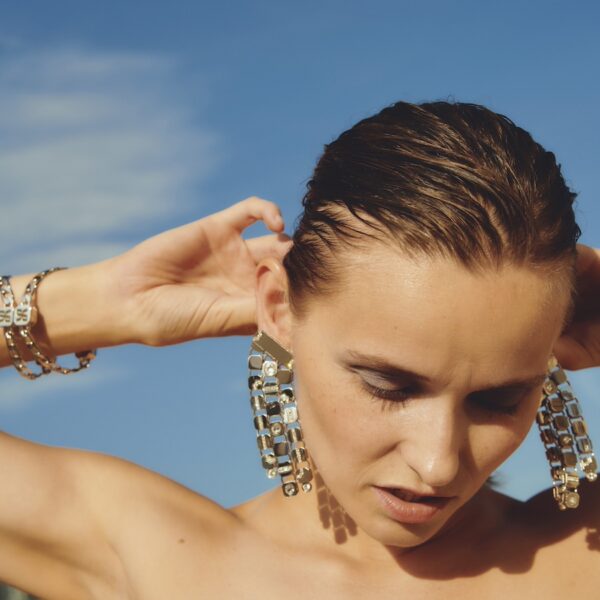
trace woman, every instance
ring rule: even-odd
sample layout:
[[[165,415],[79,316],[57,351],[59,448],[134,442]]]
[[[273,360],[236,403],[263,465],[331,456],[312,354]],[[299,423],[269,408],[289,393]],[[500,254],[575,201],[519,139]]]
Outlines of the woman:
[[[572,593],[597,593],[600,540],[600,485],[593,485],[592,461],[582,482],[552,454],[564,452],[546,440],[556,477],[568,477],[559,494],[546,491],[523,503],[486,486],[487,477],[521,444],[537,415],[541,398],[555,403],[568,397],[549,396],[558,367],[578,369],[600,365],[600,251],[579,244],[572,206],[575,196],[566,186],[554,158],[507,118],[477,105],[439,102],[416,105],[400,102],[355,125],[326,147],[304,196],[304,214],[290,239],[275,203],[252,197],[200,220],[150,238],[124,254],[96,264],[54,272],[38,287],[37,304],[40,317],[31,332],[50,356],[128,343],[162,346],[196,338],[256,334],[249,358],[251,395],[261,459],[270,474],[277,463],[273,427],[296,430],[287,448],[304,470],[297,487],[284,469],[280,486],[229,510],[169,479],[118,458],[85,451],[49,447],[2,434],[0,442],[4,492],[0,497],[0,579],[45,599],[280,598],[374,599],[419,598],[560,598]],[[244,242],[242,231],[260,219],[275,233]],[[15,298],[20,298],[33,274],[11,278]],[[279,385],[283,405],[266,402],[270,387]],[[543,429],[552,436],[553,415]],[[3,347],[0,364],[11,363]]]

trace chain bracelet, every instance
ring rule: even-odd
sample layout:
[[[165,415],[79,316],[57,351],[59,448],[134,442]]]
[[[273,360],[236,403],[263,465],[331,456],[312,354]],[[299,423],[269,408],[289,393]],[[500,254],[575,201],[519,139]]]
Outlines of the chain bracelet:
[[[18,331],[13,325],[16,308],[14,300],[14,296],[9,281],[9,276],[2,276],[0,280],[0,293],[2,297],[3,306],[0,310],[0,321],[7,344],[9,356],[18,372],[24,377],[28,379],[33,380],[43,375],[47,374],[52,370],[47,367],[41,366],[41,371],[36,373],[29,368],[21,355],[15,339]]]
[[[75,368],[68,368],[60,366],[54,358],[47,357],[42,351],[31,335],[31,326],[37,322],[38,314],[35,304],[35,296],[40,282],[49,274],[55,271],[67,269],[65,267],[54,267],[37,274],[27,285],[21,301],[16,306],[14,296],[10,284],[9,276],[2,276],[0,290],[4,306],[0,311],[0,324],[3,328],[10,356],[18,372],[27,379],[35,379],[42,375],[55,371],[64,374],[74,373],[88,367],[91,362],[96,356],[96,350],[86,350],[74,353],[79,361],[79,366]],[[14,337],[19,334],[41,369],[40,373],[35,373],[28,368],[19,351]]]

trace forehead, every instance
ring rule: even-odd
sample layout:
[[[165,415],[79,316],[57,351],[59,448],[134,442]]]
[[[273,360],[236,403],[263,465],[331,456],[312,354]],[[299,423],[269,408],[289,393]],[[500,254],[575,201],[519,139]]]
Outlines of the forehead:
[[[425,363],[450,366],[459,359],[474,362],[486,361],[490,364],[500,361],[515,363],[535,360],[548,354],[560,328],[568,298],[566,289],[562,297],[557,297],[555,286],[550,286],[543,272],[507,265],[499,271],[470,272],[463,266],[449,259],[437,258],[409,259],[390,249],[374,245],[369,250],[354,253],[345,264],[342,282],[336,294],[316,302],[309,317],[335,345],[398,355]]]

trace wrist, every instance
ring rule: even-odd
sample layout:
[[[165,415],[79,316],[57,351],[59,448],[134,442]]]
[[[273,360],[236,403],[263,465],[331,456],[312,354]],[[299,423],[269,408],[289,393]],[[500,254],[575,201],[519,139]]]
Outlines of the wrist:
[[[31,330],[33,337],[44,352],[51,356],[58,356],[79,351],[119,345],[133,342],[125,317],[127,311],[112,301],[113,297],[114,281],[112,277],[112,258],[97,263],[60,270],[50,274],[41,282],[37,291],[36,303],[38,310],[38,320]],[[36,273],[11,277],[11,281],[16,303],[20,300],[27,284]]]

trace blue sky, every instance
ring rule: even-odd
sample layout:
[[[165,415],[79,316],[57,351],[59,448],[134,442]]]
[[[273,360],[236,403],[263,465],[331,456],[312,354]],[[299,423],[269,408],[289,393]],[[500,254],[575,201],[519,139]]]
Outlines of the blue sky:
[[[509,116],[557,156],[569,184],[579,193],[576,209],[584,243],[600,247],[600,224],[597,141],[600,133],[600,39],[596,33],[600,10],[592,1],[569,5],[554,1],[486,3],[478,2],[272,2],[41,2],[0,3],[0,200],[3,228],[0,244],[4,274],[37,271],[55,265],[74,266],[108,258],[161,231],[201,217],[254,194],[279,202],[291,233],[305,184],[324,145],[355,122],[396,100],[419,101],[446,99],[480,103]],[[196,341],[159,349],[132,345],[101,350],[90,371],[67,377],[53,375],[33,383],[20,378],[12,368],[0,371],[0,420],[3,430],[42,443],[113,453],[166,475],[229,507],[272,487],[259,464],[246,388],[246,359],[250,338],[239,337]],[[524,499],[550,484],[542,448],[535,431],[501,470],[505,492]],[[600,450],[600,373],[593,369],[569,374]],[[264,234],[263,225],[255,225],[248,235]]]

